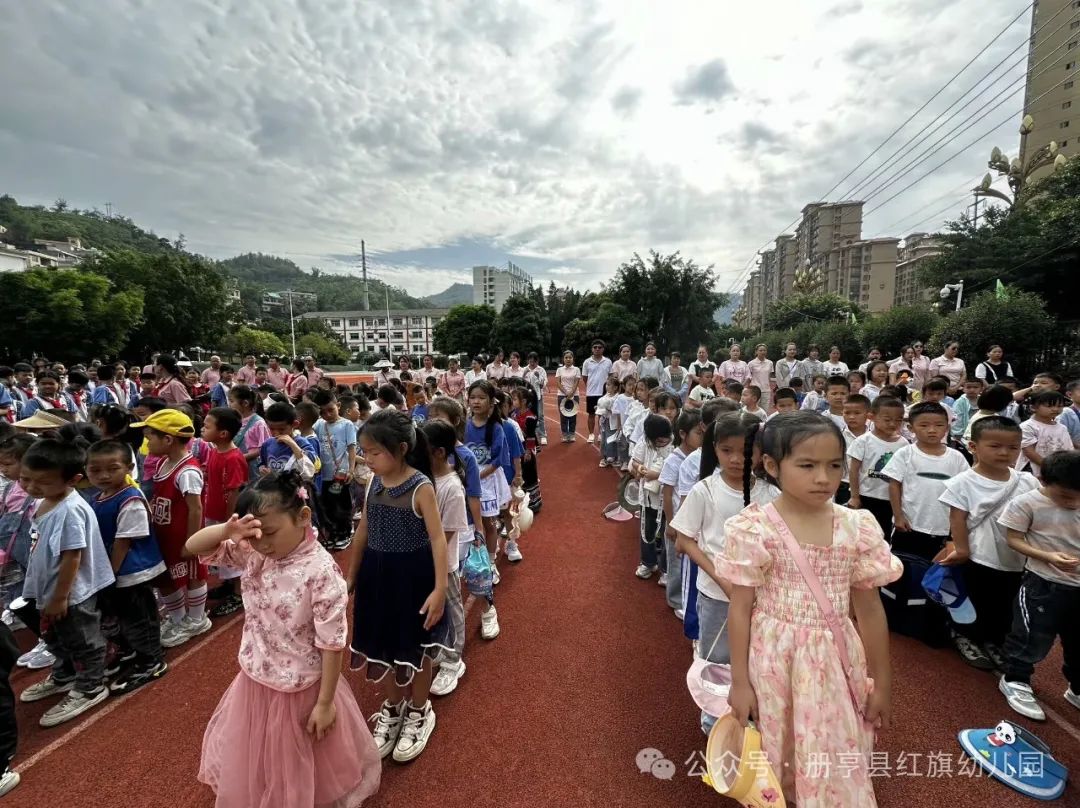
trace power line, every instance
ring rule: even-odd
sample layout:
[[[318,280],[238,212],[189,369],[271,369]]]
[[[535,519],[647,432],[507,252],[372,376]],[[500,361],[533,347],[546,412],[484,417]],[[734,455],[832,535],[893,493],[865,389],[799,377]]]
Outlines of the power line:
[[[935,204],[948,197],[955,197],[962,188],[965,192],[963,196],[966,197],[975,183],[979,181],[980,176],[978,175],[972,179],[967,180],[930,201],[921,204],[919,209],[907,214],[885,228],[881,228],[877,231],[879,235],[895,231],[900,225],[913,217],[922,214],[925,209]],[[932,217],[924,217],[918,224],[926,219]],[[909,225],[901,229],[910,229]]]

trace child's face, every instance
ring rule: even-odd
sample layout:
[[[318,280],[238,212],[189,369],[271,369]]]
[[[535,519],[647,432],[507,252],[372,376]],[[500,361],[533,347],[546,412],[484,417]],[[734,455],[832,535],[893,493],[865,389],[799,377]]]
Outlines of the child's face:
[[[11,481],[18,481],[20,476],[21,462],[12,452],[0,453],[0,475]]]
[[[331,423],[337,421],[339,417],[339,410],[337,401],[332,401],[332,402],[320,408],[320,415],[323,420]]]
[[[481,389],[477,387],[469,396],[469,407],[473,417],[485,420],[488,418],[493,409],[493,404],[491,398]]]
[[[922,402],[939,403],[945,399],[945,391],[939,390],[933,390],[927,389],[923,391]]]
[[[644,404],[647,404],[649,400],[649,389],[647,385],[642,382],[638,382],[636,385],[635,392],[637,400]]]
[[[1057,418],[1063,412],[1063,406],[1059,403],[1053,404],[1040,404],[1034,408],[1034,415],[1043,421],[1048,422]]]
[[[251,543],[252,549],[266,557],[280,559],[286,557],[302,542],[308,531],[311,520],[311,510],[304,506],[296,515],[279,508],[273,508],[258,515],[261,535]]]
[[[888,376],[888,370],[886,366],[878,365],[873,368],[871,375],[871,379],[872,383],[878,386],[882,386],[887,382]]]
[[[844,402],[848,394],[848,390],[845,387],[838,385],[827,386],[826,394],[826,398],[831,411],[838,414],[842,412],[844,407]]]
[[[191,370],[186,373],[186,379],[190,385],[194,385],[199,383],[199,374],[195,370]]]
[[[825,389],[826,383],[826,379],[822,378],[815,378],[813,381],[813,389],[818,393],[823,393]]]
[[[251,409],[251,405],[247,402],[233,395],[228,395],[227,399],[230,407],[240,413],[245,413]]]
[[[863,386],[863,382],[860,376],[854,375],[850,375],[848,378],[851,393],[856,393],[860,392]]]
[[[140,422],[144,421],[153,413],[150,409],[142,405],[135,405],[134,412]]]
[[[201,432],[201,438],[209,443],[217,443],[230,439],[228,432],[219,428],[216,419],[213,415],[206,415]]]
[[[709,388],[713,388],[713,373],[710,371],[705,371],[700,374],[700,383],[702,387]]]
[[[1080,491],[1059,485],[1044,485],[1043,490],[1044,494],[1059,507],[1069,510],[1080,510]]]
[[[400,468],[401,463],[400,458],[383,446],[370,438],[365,431],[361,433],[359,440],[363,453],[364,462],[376,474],[383,476],[392,473]]]
[[[95,454],[89,457],[87,463],[87,477],[92,485],[105,491],[116,491],[125,485],[126,476],[132,472],[133,466],[129,458],[120,453]]]
[[[683,438],[681,447],[686,455],[701,447],[706,428],[703,423],[699,422],[688,432],[682,432]]]
[[[67,495],[68,491],[81,479],[81,475],[76,475],[72,480],[65,480],[59,469],[32,470],[22,466],[20,473],[20,483],[29,496],[35,499],[57,500]]]
[[[46,398],[51,398],[55,396],[58,390],[58,384],[54,379],[48,378],[43,378],[38,381],[38,390],[41,395]]]
[[[714,448],[718,462],[718,467],[722,470],[723,475],[731,479],[742,479],[745,462],[745,438],[741,436],[724,437],[714,443]]]
[[[844,468],[844,445],[834,433],[816,433],[796,443],[778,465],[772,458],[765,457],[766,470],[781,481],[783,495],[810,504],[823,505],[831,501],[840,485]]]
[[[948,419],[945,415],[926,414],[918,416],[912,423],[911,427],[916,437],[918,443],[929,446],[940,443],[948,428]]]
[[[346,419],[354,423],[358,422],[360,418],[360,413],[358,405],[354,402],[348,405],[347,409],[341,411],[341,415]],[[417,403],[421,403],[419,400],[422,394],[418,394],[417,399]]]
[[[415,401],[417,405],[426,405],[428,398],[425,390],[420,389],[415,392]],[[352,409],[356,411],[357,415],[359,415],[359,411],[355,404]]]
[[[150,379],[141,379],[140,381],[141,393],[148,395],[153,391],[155,384],[154,380]]]
[[[287,422],[273,422],[267,421],[267,427],[272,437],[292,436],[294,425]]]
[[[777,399],[776,404],[776,408],[777,412],[796,412],[798,408],[796,400],[786,398]]]
[[[673,423],[678,414],[678,409],[673,401],[668,400],[662,408],[658,408],[657,412]]]
[[[1080,386],[1075,386],[1072,391],[1066,394],[1068,399],[1074,404],[1080,406]]]
[[[148,428],[145,433],[148,454],[167,456],[175,440],[175,438]]]
[[[220,381],[227,384],[231,383],[233,380],[233,371],[229,370],[230,371],[222,371],[220,375]]]
[[[878,412],[873,415],[876,433],[883,437],[895,435],[900,429],[903,419],[903,409],[900,407],[882,407]]]
[[[845,423],[850,430],[858,434],[865,430],[868,414],[867,408],[861,404],[843,404],[843,416]]]
[[[970,401],[976,401],[983,388],[981,383],[973,382],[964,382],[963,389],[964,394]]]
[[[17,371],[15,374],[16,383],[19,385],[24,387],[29,385],[33,377],[32,371]]]
[[[1059,385],[1054,379],[1042,376],[1038,376],[1033,381],[1033,392],[1052,391],[1056,391],[1059,389]]]
[[[607,394],[613,396],[619,394],[619,385],[617,381],[609,380],[606,384],[606,390]]]
[[[980,433],[979,439],[970,441],[969,448],[980,464],[994,468],[1005,468],[1013,466],[1020,454],[1022,436],[1019,431],[993,430],[986,430]]]
[[[264,370],[256,370],[256,385],[258,386],[267,383],[267,372]]]
[[[748,389],[744,389],[741,398],[741,404],[751,411],[758,408],[758,398]]]

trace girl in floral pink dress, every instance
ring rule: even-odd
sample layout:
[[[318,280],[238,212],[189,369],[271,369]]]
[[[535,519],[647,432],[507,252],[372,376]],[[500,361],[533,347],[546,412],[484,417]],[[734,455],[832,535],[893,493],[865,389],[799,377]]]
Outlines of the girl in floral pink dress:
[[[188,540],[185,550],[208,563],[240,568],[245,620],[239,655],[241,669],[212,716],[205,732],[198,778],[216,791],[216,808],[355,808],[379,789],[381,763],[373,740],[352,691],[339,679],[346,640],[348,596],[345,581],[330,554],[315,540],[301,475],[294,471],[265,476],[239,496],[235,514],[228,522],[199,531]]]
[[[755,719],[770,764],[782,782],[785,799],[801,808],[873,808],[876,804],[868,769],[877,729],[888,729],[891,712],[891,680],[887,625],[877,588],[901,576],[901,562],[892,556],[875,519],[869,512],[849,510],[832,503],[843,473],[845,442],[836,425],[814,412],[779,414],[761,428],[759,435],[766,477],[783,492],[774,502],[764,506],[752,504],[726,523],[725,544],[716,559],[716,573],[733,585],[728,621],[732,674],[729,702],[735,716],[744,724]],[[799,568],[787,538],[795,541],[835,612],[847,658],[843,661],[824,614]],[[852,606],[859,626],[858,632],[849,617]]]

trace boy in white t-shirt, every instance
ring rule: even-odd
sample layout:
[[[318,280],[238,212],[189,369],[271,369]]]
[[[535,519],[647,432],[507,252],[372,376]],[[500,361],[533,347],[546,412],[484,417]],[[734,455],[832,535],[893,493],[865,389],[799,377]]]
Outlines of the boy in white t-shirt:
[[[1009,501],[1037,487],[1038,483],[1032,475],[1012,469],[1020,450],[1021,434],[1016,422],[999,416],[991,416],[974,423],[969,448],[975,458],[974,466],[946,482],[939,500],[950,508],[950,540],[939,556],[942,565],[961,565],[967,591],[976,615],[974,623],[953,625],[953,642],[965,662],[978,669],[991,670],[1004,664],[1002,647],[1012,620],[1012,605],[1020,585],[1023,558],[1006,544],[1006,530],[996,522]]]
[[[842,423],[841,427],[845,441],[845,454],[856,438],[868,432],[867,422],[870,413],[871,403],[868,398],[858,393],[846,395],[843,406]],[[838,505],[846,505],[850,499],[850,464],[846,464],[841,483],[834,500]],[[829,417],[834,418],[830,412]]]
[[[1068,451],[1074,447],[1066,426],[1056,421],[1068,400],[1060,392],[1047,390],[1030,396],[1028,402],[1032,409],[1032,417],[1022,424],[1021,454],[1017,461],[1016,469],[1024,469],[1029,464],[1034,475],[1039,478],[1042,459],[1055,451]]]
[[[632,377],[619,382],[621,390],[615,397],[611,410],[611,427],[617,431],[616,448],[616,460],[615,465],[623,470],[627,470],[629,462],[629,441],[628,436],[624,435],[623,428],[630,413],[631,406],[634,402],[634,390],[636,386],[636,380]]]
[[[760,405],[763,392],[757,385],[751,384],[744,387],[741,396],[741,402],[743,410],[750,414],[755,415],[763,421],[767,420],[768,414]]]
[[[699,383],[691,390],[685,406],[692,409],[699,408],[707,401],[717,396],[713,387],[713,369],[706,367],[699,371],[698,379]]]
[[[920,403],[911,408],[908,417],[917,442],[899,448],[882,471],[889,480],[889,494],[895,528],[891,542],[892,549],[932,560],[946,543],[950,534],[950,507],[938,501],[946,481],[968,470],[968,463],[958,451],[942,444],[941,439],[949,430],[947,413],[939,403]]]
[[[886,538],[892,535],[892,508],[889,499],[888,478],[884,476],[883,471],[893,454],[909,444],[898,435],[905,413],[904,406],[898,399],[880,396],[874,400],[871,410],[874,430],[856,438],[848,449],[850,486],[851,494],[847,507],[869,510],[878,522]]]
[[[1074,707],[1080,709],[1080,543],[1080,451],[1059,451],[1046,457],[1041,465],[1042,487],[1012,500],[997,522],[1007,530],[1008,547],[1026,557],[1026,568],[1014,611],[1012,627],[1005,643],[1005,665],[999,687],[1006,696],[1009,706],[1026,717],[1044,721],[1045,714],[1035,699],[1030,684],[1035,665],[1044,660],[1060,636],[1064,657],[1064,672],[1069,684],[1063,698]]]

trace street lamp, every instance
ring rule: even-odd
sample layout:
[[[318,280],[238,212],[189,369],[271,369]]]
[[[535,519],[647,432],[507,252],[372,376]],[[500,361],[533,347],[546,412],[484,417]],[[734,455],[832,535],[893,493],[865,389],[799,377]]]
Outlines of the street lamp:
[[[998,172],[999,176],[1005,176],[1012,192],[1012,196],[991,188],[992,178],[988,172],[981,184],[974,189],[975,196],[992,197],[1004,201],[1010,208],[1014,207],[1026,185],[1035,172],[1049,165],[1053,165],[1053,170],[1059,169],[1068,162],[1068,158],[1060,152],[1058,142],[1052,141],[1034,152],[1026,165],[1022,165],[1018,157],[1010,158],[997,147],[992,150],[988,163],[988,167]],[[1018,132],[1026,138],[1034,129],[1035,122],[1031,115],[1025,115]]]
[[[939,292],[939,296],[943,302],[950,297],[951,293],[955,291],[957,294],[956,306],[955,311],[959,311],[961,308],[964,285],[964,281],[962,280],[954,284],[945,284]]]

